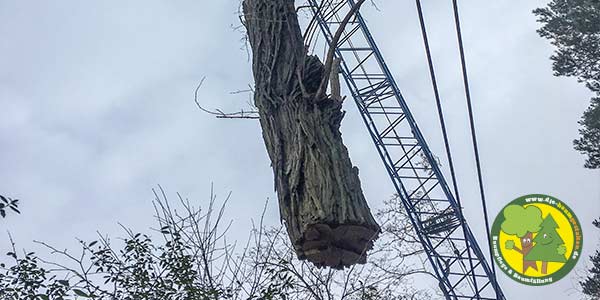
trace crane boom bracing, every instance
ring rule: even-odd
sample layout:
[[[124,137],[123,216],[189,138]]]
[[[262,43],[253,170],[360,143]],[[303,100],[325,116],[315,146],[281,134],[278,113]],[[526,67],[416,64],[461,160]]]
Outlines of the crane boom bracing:
[[[360,13],[356,13],[346,27],[335,49],[336,57],[341,59],[340,65],[342,74],[380,156],[432,266],[440,288],[447,299],[505,299],[501,289],[462,213],[440,169],[406,103],[376,43]],[[344,17],[355,4],[356,0],[326,1],[308,0],[309,6],[328,45]]]

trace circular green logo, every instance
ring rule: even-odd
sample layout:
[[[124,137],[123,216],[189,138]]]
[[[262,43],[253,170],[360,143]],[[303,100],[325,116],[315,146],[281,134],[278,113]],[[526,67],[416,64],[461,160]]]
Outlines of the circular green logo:
[[[571,209],[562,201],[554,197],[541,194],[532,194],[517,198],[506,205],[496,218],[492,227],[492,243],[493,255],[498,267],[507,275],[514,280],[524,284],[536,286],[550,284],[559,280],[568,274],[576,264],[580,255],[582,247],[582,233],[580,223]]]

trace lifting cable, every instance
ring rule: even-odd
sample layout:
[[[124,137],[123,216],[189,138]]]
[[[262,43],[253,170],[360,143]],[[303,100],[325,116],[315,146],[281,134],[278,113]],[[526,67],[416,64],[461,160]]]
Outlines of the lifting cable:
[[[455,196],[458,203],[459,211],[462,211],[459,193],[451,151],[444,117],[435,73],[429,43],[420,0],[416,0],[416,4],[421,28],[424,45],[428,62],[429,70],[433,88],[439,119],[445,145],[446,154],[448,159]]]
[[[454,192],[458,207],[458,211],[457,212],[462,224],[464,234],[466,234],[465,221],[462,211],[462,207],[459,192],[451,150],[444,116],[437,83],[433,61],[429,44],[429,41],[420,0],[415,0],[421,29],[422,36],[427,58],[430,76],[436,103],[439,121],[443,136],[445,146],[446,154],[448,161]],[[472,276],[473,276],[472,283],[476,292],[477,296],[479,296],[479,292],[475,275],[473,262],[471,254],[471,251],[467,251],[469,261],[470,269],[473,270]],[[469,248],[469,240],[465,237],[466,247]],[[452,247],[456,247],[454,243]]]
[[[493,255],[491,247],[491,239],[489,221],[483,183],[480,159],[474,122],[473,112],[467,71],[460,23],[457,0],[452,0],[453,4],[454,17],[457,37],[459,48],[465,93],[469,116],[469,120],[472,142],[476,165],[477,171],[478,181],[481,200],[485,223],[491,265],[494,281],[496,281],[495,269]]]

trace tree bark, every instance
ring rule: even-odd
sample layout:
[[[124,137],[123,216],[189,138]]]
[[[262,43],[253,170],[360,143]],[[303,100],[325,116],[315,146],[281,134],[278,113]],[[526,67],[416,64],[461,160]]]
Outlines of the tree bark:
[[[361,189],[357,168],[353,167],[339,130],[340,123],[344,115],[341,102],[318,92],[325,70],[323,63],[315,56],[307,55],[294,6],[294,0],[243,0],[244,21],[253,55],[253,73],[255,81],[254,101],[259,113],[263,137],[273,168],[281,218],[285,225],[290,239],[299,258],[308,260],[319,266],[341,268],[366,261],[366,251],[370,249],[380,230],[369,209]]]

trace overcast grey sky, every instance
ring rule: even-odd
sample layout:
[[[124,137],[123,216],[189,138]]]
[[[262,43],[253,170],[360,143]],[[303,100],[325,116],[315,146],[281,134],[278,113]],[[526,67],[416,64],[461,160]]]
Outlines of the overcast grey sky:
[[[234,109],[245,105],[249,95],[230,95],[231,91],[245,89],[252,81],[250,66],[238,27],[238,1],[12,1],[0,0],[0,194],[22,199],[22,214],[3,220],[1,230],[10,230],[20,247],[37,249],[32,240],[43,240],[59,247],[76,248],[75,238],[92,239],[97,229],[115,237],[121,233],[117,221],[142,232],[152,225],[152,188],[161,183],[171,196],[178,192],[201,205],[207,203],[211,181],[221,199],[232,190],[226,218],[234,220],[232,236],[243,239],[253,218],[258,218],[266,198],[275,199],[271,170],[257,122],[245,120],[217,120],[198,111],[193,101],[193,90],[203,76],[207,78],[199,96],[208,108]],[[554,48],[534,32],[538,26],[530,10],[546,5],[546,1],[483,1],[465,0],[461,2],[463,30],[490,212],[494,217],[507,202],[526,193],[546,193],[562,199],[577,213],[584,232],[584,254],[577,267],[582,272],[592,251],[599,246],[600,231],[593,229],[590,222],[600,215],[600,172],[582,168],[584,158],[572,149],[572,140],[577,137],[578,121],[592,95],[574,79],[553,77],[549,58]],[[363,12],[377,41],[434,153],[443,158],[443,150],[413,1],[376,0],[379,11],[368,5]],[[424,7],[457,164],[466,216],[482,245],[486,245],[467,130],[467,123],[449,1],[425,1]],[[342,133],[354,163],[359,167],[363,189],[372,208],[376,208],[394,192],[352,101],[346,101]],[[499,273],[500,281],[509,299],[577,299],[575,271],[558,283],[542,288],[522,286]],[[267,211],[267,223],[278,224],[278,209],[273,199]],[[0,249],[8,248],[7,238],[0,238]]]

